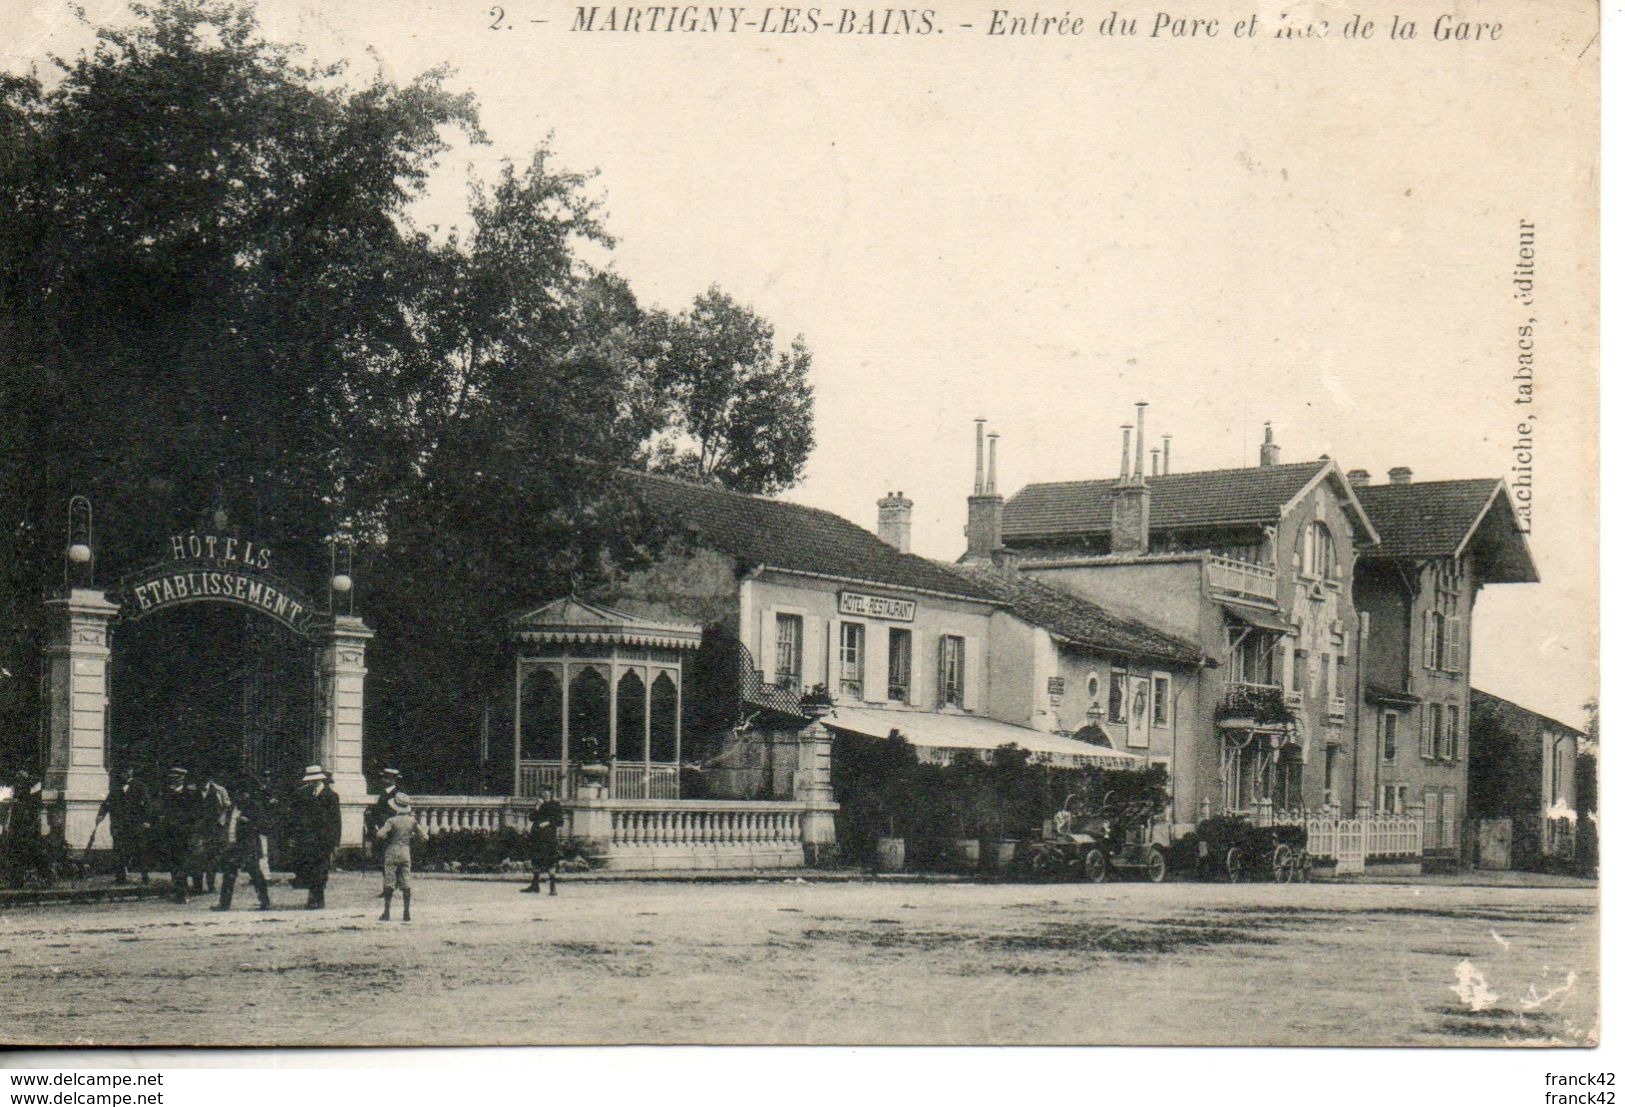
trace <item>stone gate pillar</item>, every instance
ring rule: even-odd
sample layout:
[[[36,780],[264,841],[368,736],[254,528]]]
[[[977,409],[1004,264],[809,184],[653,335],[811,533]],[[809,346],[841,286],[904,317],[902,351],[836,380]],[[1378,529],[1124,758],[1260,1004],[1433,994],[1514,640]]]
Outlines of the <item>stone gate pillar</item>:
[[[359,617],[335,614],[330,624],[318,630],[316,728],[310,756],[334,774],[334,786],[340,796],[343,814],[343,845],[361,845],[363,834],[363,812],[368,803],[367,786],[363,773],[363,717],[366,644],[374,635]]]
[[[833,850],[836,839],[835,816],[838,806],[834,801],[830,770],[832,739],[827,729],[820,723],[815,722],[798,735],[798,764],[794,776],[794,795],[804,806],[803,826],[803,843],[809,863],[814,863]]]
[[[53,819],[60,819],[66,846],[81,850],[88,844],[99,806],[108,791],[107,742],[108,665],[110,624],[120,609],[97,589],[72,589],[66,597],[46,601],[47,631],[44,660],[47,676],[47,762],[43,782],[45,808]]]

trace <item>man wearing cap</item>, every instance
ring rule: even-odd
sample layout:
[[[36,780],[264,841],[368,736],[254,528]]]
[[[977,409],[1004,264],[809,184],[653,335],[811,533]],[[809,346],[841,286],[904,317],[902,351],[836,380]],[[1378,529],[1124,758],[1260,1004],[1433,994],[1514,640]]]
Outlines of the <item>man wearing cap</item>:
[[[267,910],[271,907],[265,870],[265,860],[268,854],[268,831],[270,819],[270,806],[264,789],[250,774],[244,773],[234,782],[231,803],[227,816],[219,902],[211,909],[218,911],[230,911],[239,870],[246,870],[257,895],[259,910]]]
[[[112,845],[115,867],[115,883],[128,883],[130,869],[138,869],[143,884],[148,883],[146,840],[150,830],[149,796],[146,788],[136,777],[133,765],[122,768],[120,783],[110,791],[101,804],[96,819],[97,827],[104,820],[111,818]]]
[[[378,795],[374,802],[365,810],[363,818],[363,838],[369,848],[376,846],[375,833],[394,815],[392,804],[395,797],[400,794],[400,771],[394,768],[384,768],[381,773],[382,778]]]
[[[216,873],[224,868],[229,821],[232,808],[231,796],[217,778],[217,774],[210,772],[198,794],[198,817],[193,884],[193,892],[214,892]]]
[[[340,844],[342,829],[342,815],[338,796],[328,781],[328,775],[319,764],[307,766],[292,805],[292,815],[296,863],[308,891],[306,909],[325,908],[325,892],[332,856]]]
[[[409,922],[411,895],[410,881],[412,844],[428,840],[426,833],[413,815],[409,798],[398,790],[391,801],[391,815],[376,831],[374,837],[382,848],[384,881],[383,888],[384,908],[379,921],[390,921],[392,896],[395,891],[400,891],[402,903],[402,922]]]
[[[165,788],[159,796],[154,824],[156,844],[161,862],[169,871],[171,879],[171,896],[175,902],[185,904],[187,897],[189,857],[198,818],[197,792],[187,786],[188,770],[177,766],[170,769],[167,775]]]

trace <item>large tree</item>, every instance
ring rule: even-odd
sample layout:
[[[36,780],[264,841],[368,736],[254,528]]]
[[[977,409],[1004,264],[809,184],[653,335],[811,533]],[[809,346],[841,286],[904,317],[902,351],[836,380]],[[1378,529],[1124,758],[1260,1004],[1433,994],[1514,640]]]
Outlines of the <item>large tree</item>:
[[[680,314],[653,313],[648,324],[650,365],[670,405],[670,418],[652,453],[656,468],[751,493],[774,493],[790,487],[799,481],[814,443],[810,352],[798,334],[785,350],[776,347],[772,325],[714,285]]]
[[[60,578],[63,505],[77,492],[96,503],[101,580],[154,558],[166,532],[203,525],[217,507],[277,546],[280,566],[316,586],[328,536],[355,531],[381,657],[397,656],[423,638],[460,641],[467,620],[551,586],[602,556],[588,547],[607,528],[574,526],[595,513],[614,465],[629,463],[651,427],[636,408],[635,361],[611,355],[620,289],[579,265],[574,245],[602,235],[580,176],[555,171],[544,151],[476,196],[466,237],[436,240],[410,217],[434,161],[456,135],[482,140],[474,104],[434,71],[402,85],[378,76],[361,83],[262,38],[248,6],[207,0],[136,6],[132,25],[100,29],[94,50],[62,65],[53,83],[7,77],[0,96],[0,368],[0,615],[7,627],[0,707],[12,757],[31,752],[39,597]],[[395,713],[468,729],[448,712],[395,704]],[[174,651],[226,649],[214,640],[159,644]],[[425,700],[438,672],[425,683],[398,682]]]

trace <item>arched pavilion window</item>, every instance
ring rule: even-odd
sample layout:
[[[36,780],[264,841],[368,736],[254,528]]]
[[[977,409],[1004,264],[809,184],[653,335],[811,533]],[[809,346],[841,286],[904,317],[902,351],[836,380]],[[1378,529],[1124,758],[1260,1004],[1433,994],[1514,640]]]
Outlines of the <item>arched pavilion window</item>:
[[[530,670],[524,678],[521,697],[521,758],[527,760],[558,760],[562,754],[562,689],[560,679],[552,668],[538,667]]]
[[[658,762],[670,762],[677,760],[678,714],[678,695],[676,686],[667,672],[661,672],[655,679],[651,687],[650,700],[651,760]]]
[[[615,757],[622,761],[643,761],[645,757],[646,719],[645,685],[637,672],[628,670],[620,679],[617,688]]]
[[[570,683],[569,711],[570,761],[579,764],[606,760],[610,752],[610,709],[608,680],[595,668],[588,667],[580,670]]]

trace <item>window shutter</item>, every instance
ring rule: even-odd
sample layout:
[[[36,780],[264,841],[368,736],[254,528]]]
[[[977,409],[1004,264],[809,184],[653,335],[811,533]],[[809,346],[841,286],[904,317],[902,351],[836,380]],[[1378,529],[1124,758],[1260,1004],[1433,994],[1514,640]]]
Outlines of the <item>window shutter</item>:
[[[1423,843],[1424,849],[1437,849],[1439,844],[1439,794],[1429,789],[1424,796],[1424,826]]]
[[[937,693],[936,706],[941,709],[948,701],[946,685],[946,664],[948,644],[948,636],[939,636],[937,654]]]
[[[916,631],[911,634],[911,680],[908,700],[911,706],[923,706],[925,701],[925,689],[931,679],[926,636]]]
[[[835,619],[826,620],[826,644],[825,653],[826,657],[825,682],[826,688],[832,699],[838,699],[840,695],[840,658],[839,654],[840,638],[840,621]]]
[[[1448,629],[1447,668],[1452,672],[1461,672],[1463,667],[1462,648],[1462,621],[1460,616],[1453,616],[1447,621]]]
[[[968,637],[964,639],[964,655],[963,692],[962,705],[966,711],[974,711],[981,708],[981,651],[982,643],[980,639]]]
[[[1456,795],[1452,792],[1444,792],[1440,794],[1441,847],[1446,848],[1453,848],[1457,845],[1456,822]]]
[[[1435,626],[1433,613],[1430,609],[1424,613],[1424,627],[1422,668],[1432,669],[1435,653]]]
[[[1281,661],[1277,676],[1285,692],[1290,693],[1302,690],[1297,687],[1295,669],[1296,644],[1297,638],[1290,636],[1281,638],[1280,653]]]
[[[1430,758],[1430,740],[1431,714],[1427,704],[1422,704],[1419,711],[1420,717],[1419,754],[1423,758]]]
[[[864,632],[864,697],[866,701],[885,703],[888,698],[887,692],[889,671],[890,639],[888,624],[866,622]]]
[[[760,622],[761,630],[759,647],[755,652],[755,667],[762,672],[765,681],[771,683],[776,679],[777,661],[777,630],[776,613],[770,609],[764,609],[761,613]]]

